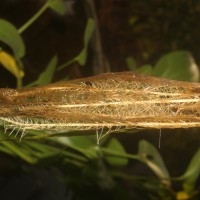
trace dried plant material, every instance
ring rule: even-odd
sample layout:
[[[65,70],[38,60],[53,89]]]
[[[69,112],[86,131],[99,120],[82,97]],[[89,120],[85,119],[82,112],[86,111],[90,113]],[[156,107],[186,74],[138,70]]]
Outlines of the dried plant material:
[[[122,72],[120,73],[107,73],[92,77],[57,83],[35,88],[18,90],[10,89],[0,89],[0,122],[7,128],[22,130],[23,131],[32,129],[39,130],[51,130],[55,131],[78,130],[105,130],[137,128],[179,128],[200,127],[200,84],[196,83],[191,83],[169,80],[135,74],[131,72]]]

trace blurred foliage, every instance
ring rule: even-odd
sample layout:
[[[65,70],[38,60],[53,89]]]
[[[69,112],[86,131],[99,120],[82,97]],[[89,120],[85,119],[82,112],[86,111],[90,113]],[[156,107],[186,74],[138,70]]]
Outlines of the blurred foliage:
[[[131,7],[129,22],[132,29],[133,36],[137,42],[138,48],[142,54],[144,59],[151,61],[155,61],[157,59],[163,54],[170,51],[180,49],[187,49],[194,55],[196,60],[199,65],[200,61],[199,57],[200,41],[200,37],[199,39],[200,31],[199,27],[200,9],[200,2],[193,0],[190,1],[186,0],[173,0],[169,1],[155,0],[141,0],[139,1],[130,1]]]
[[[151,64],[146,64],[142,66],[138,67],[134,58],[130,57],[129,56],[126,60],[127,65],[129,69],[138,73],[141,73],[154,76],[161,77],[174,80],[199,82],[200,74],[199,69],[193,57],[190,52],[181,50],[183,51],[174,51],[163,56],[156,62],[155,66],[149,65]]]

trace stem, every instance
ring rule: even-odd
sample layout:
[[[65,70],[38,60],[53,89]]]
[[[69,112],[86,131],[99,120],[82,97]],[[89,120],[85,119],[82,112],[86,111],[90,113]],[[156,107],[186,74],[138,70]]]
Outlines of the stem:
[[[93,131],[73,131],[69,132],[53,133],[50,134],[48,133],[40,134],[42,133],[38,131],[38,135],[26,136],[22,139],[25,140],[38,140],[50,138],[57,137],[68,137],[83,136],[90,136],[95,134],[95,132]]]
[[[76,61],[76,57],[72,59],[71,60],[66,62],[58,67],[57,66],[57,70],[60,70],[71,64]]]
[[[22,87],[22,78],[18,77],[17,80],[17,89],[23,88]]]
[[[30,19],[21,27],[18,29],[18,33],[20,34],[24,32],[31,24],[39,18],[48,7],[48,3],[45,3],[35,15]]]
[[[130,159],[137,160],[141,161],[141,157],[140,156],[136,154],[136,155],[125,153],[121,153],[114,150],[109,149],[104,147],[99,148],[101,149],[102,153],[106,154],[104,155],[115,156],[119,158],[126,158]]]
[[[88,6],[89,6],[89,10],[87,14],[92,16],[92,17],[94,20],[96,25],[94,33],[93,44],[93,50],[95,51],[96,61],[96,65],[94,69],[95,72],[93,73],[98,74],[103,73],[107,71],[109,68],[109,67],[106,63],[104,57],[102,45],[101,39],[101,35],[100,33],[98,20],[96,12],[95,5],[93,0],[87,0]]]

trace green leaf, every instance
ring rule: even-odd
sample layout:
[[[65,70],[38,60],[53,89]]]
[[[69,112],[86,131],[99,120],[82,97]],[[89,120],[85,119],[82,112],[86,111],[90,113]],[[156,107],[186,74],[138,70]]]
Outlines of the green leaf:
[[[58,62],[58,58],[56,54],[54,57],[53,55],[53,57],[48,64],[44,72],[41,73],[37,81],[37,84],[40,85],[45,85],[51,82],[53,78],[54,73]]]
[[[75,60],[82,66],[86,63],[87,55],[87,50],[85,47],[76,58],[75,56]]]
[[[96,145],[94,141],[89,137],[87,138],[88,137],[76,136],[78,137],[74,137],[68,138],[68,141],[69,143],[81,148],[85,149],[93,147]]]
[[[1,150],[3,150],[2,147],[5,148],[7,148],[7,153],[11,154],[11,151],[13,155],[18,156],[22,159],[32,164],[36,163],[38,160],[29,155],[29,152],[25,151],[23,147],[23,144],[19,143],[16,143],[12,141],[1,141],[0,142],[1,147],[2,145]],[[0,137],[1,140],[7,139],[2,135],[2,134],[1,132]]]
[[[96,152],[95,151],[96,144],[92,141],[90,137],[86,137],[78,136],[77,137],[73,137],[69,138],[70,137],[57,138],[57,141],[61,143],[66,145],[74,150],[75,150],[81,153],[87,157],[89,158],[93,158],[97,156]]]
[[[20,69],[20,67],[18,66],[16,61],[14,57],[13,57],[9,54],[7,52],[3,51],[0,50],[0,64],[12,74],[17,78],[22,78],[24,75],[24,71]]]
[[[129,69],[129,70],[134,71],[136,71],[137,67],[135,59],[131,57],[127,57],[126,59],[126,63]]]
[[[93,33],[95,27],[95,23],[93,19],[91,18],[89,18],[87,22],[86,28],[84,34],[84,47],[87,47]]]
[[[0,151],[6,153],[4,154],[8,154],[12,156],[13,156],[13,152],[11,151],[7,148],[3,146],[0,146]]]
[[[182,180],[184,180],[183,187],[185,192],[190,193],[194,192],[196,182],[198,179],[200,175],[200,147],[199,149],[195,154],[190,162],[190,163],[184,174],[179,178],[177,179]]]
[[[11,48],[16,58],[20,58],[24,56],[25,54],[25,46],[22,38],[18,32],[15,26],[9,22],[5,20],[1,19],[0,20],[0,41],[1,41],[7,45]]]
[[[194,59],[191,54],[187,51],[174,51],[162,57],[157,63],[154,69],[154,71],[153,75],[156,76],[177,80],[188,81],[199,81],[199,71]]]
[[[144,65],[142,66],[135,71],[142,74],[151,75],[153,74],[153,69],[151,65]]]
[[[87,22],[87,23],[84,34],[84,46],[80,53],[77,56],[58,67],[58,70],[60,70],[66,67],[72,63],[76,61],[82,66],[85,65],[87,59],[88,45],[93,33],[95,27],[95,23],[93,19],[91,18],[89,18]]]
[[[112,166],[117,167],[123,167],[127,165],[128,163],[128,158],[124,157],[121,157],[122,154],[126,155],[126,152],[124,148],[121,144],[117,139],[113,138],[113,140],[112,138],[107,146],[107,149],[110,150],[114,151],[116,153],[115,157],[114,155],[109,155],[108,153],[105,158],[108,163]],[[117,154],[118,152],[118,156]]]
[[[89,18],[87,22],[86,28],[84,34],[84,47],[80,53],[75,59],[78,63],[79,62],[80,65],[84,65],[86,63],[87,55],[87,51],[89,42],[92,36],[93,30],[94,32],[95,23],[93,19],[91,18]]]
[[[139,144],[139,150],[138,155],[141,156],[141,161],[147,164],[151,169],[161,180],[164,184],[169,185],[170,185],[169,177],[170,177],[167,169],[163,161],[161,156],[154,146],[148,142],[144,140],[141,140]]]
[[[52,57],[48,64],[46,68],[39,76],[37,80],[27,85],[26,87],[30,87],[38,85],[44,85],[48,84],[52,81],[55,70],[58,62],[58,58],[57,55],[56,55]]]
[[[63,0],[48,0],[48,6],[53,10],[61,15],[63,15],[67,12],[66,11],[65,5]]]

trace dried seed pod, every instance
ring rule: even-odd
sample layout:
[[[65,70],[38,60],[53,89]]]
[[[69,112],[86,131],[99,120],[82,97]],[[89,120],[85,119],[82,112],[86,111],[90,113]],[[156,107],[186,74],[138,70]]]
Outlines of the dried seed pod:
[[[0,89],[0,122],[4,124],[7,128],[16,128],[25,130],[29,129],[62,131],[69,130],[96,130],[102,128],[112,129],[113,127],[122,129],[133,128],[179,128],[200,127],[200,84],[169,80],[153,77],[135,74],[131,72],[121,72],[119,73],[107,73],[92,77],[57,83],[35,88],[18,90],[10,89]]]

